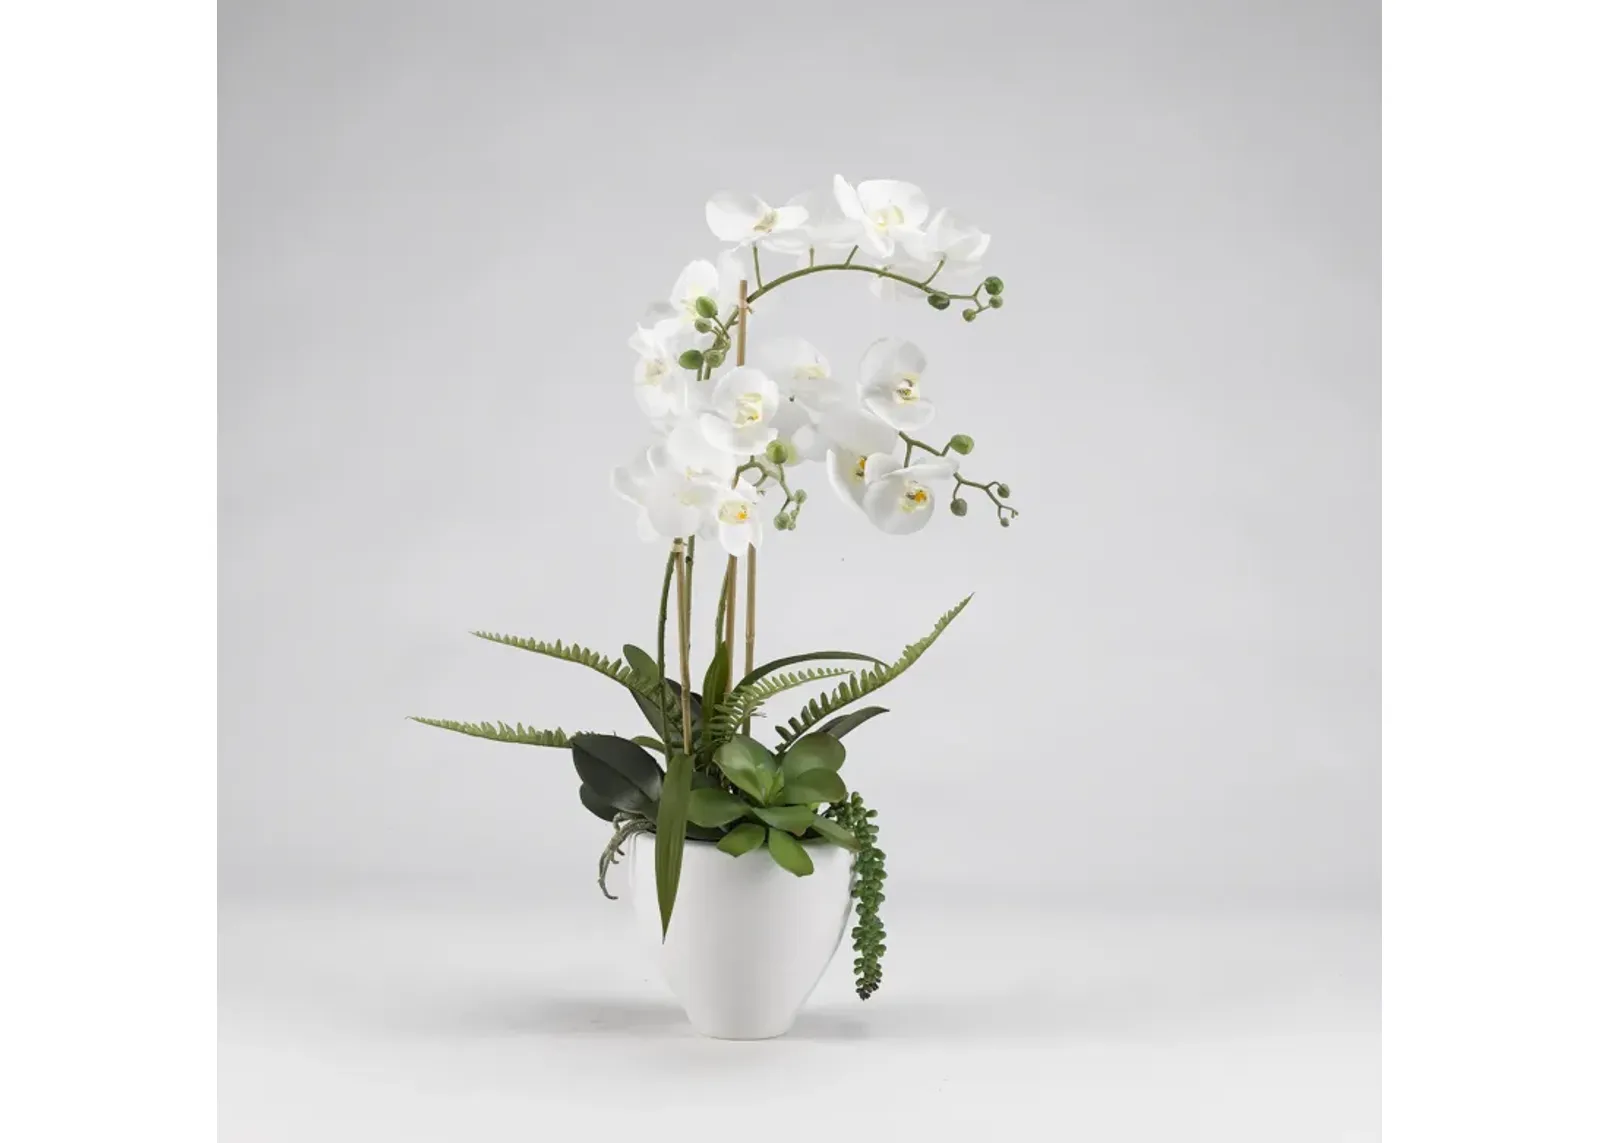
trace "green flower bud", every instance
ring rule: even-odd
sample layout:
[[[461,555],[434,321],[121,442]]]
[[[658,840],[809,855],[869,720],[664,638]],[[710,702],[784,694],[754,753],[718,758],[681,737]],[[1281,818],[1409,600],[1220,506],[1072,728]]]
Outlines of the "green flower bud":
[[[974,447],[974,440],[967,434],[957,434],[950,439],[949,446],[951,450],[961,455],[967,455],[971,453]]]
[[[992,296],[988,303],[989,308],[994,309],[1002,308],[1005,300],[999,296]]]
[[[725,355],[723,351],[714,349],[705,354],[704,361],[713,368],[718,368],[725,362]]]
[[[712,346],[713,350],[726,351],[729,347],[729,342],[727,337],[720,332],[718,332],[715,337]]]
[[[998,484],[995,490],[997,495],[1002,498],[1007,498],[1012,494],[1008,484],[1002,482]]]
[[[965,321],[970,322],[974,321],[978,315],[979,311],[974,308],[969,308],[963,311],[962,316]]]
[[[951,512],[958,517],[964,517],[968,511],[968,504],[966,500],[960,498],[952,499],[950,506]]]
[[[999,521],[1001,526],[1009,528],[1011,525],[1011,519],[1008,517],[1001,517]]]
[[[774,524],[777,529],[781,531],[791,530],[793,526],[793,519],[787,514],[781,513],[775,517]]]
[[[768,460],[775,464],[781,465],[789,463],[793,459],[794,453],[792,448],[783,439],[775,439],[766,446],[765,454]]]
[[[712,323],[704,318],[698,318],[694,323],[695,330],[700,333],[709,333],[713,328]]]
[[[680,367],[691,370],[698,370],[704,362],[704,358],[701,352],[695,349],[689,349],[680,354],[678,361]]]
[[[994,275],[986,278],[983,284],[985,291],[992,296],[996,296],[1002,293],[1004,286],[1003,281]]]
[[[928,303],[934,308],[941,311],[947,309],[951,303],[950,296],[941,292],[935,291],[928,294]]]
[[[793,500],[796,505],[805,503],[808,497],[806,490],[800,489],[793,494]]]
[[[709,319],[715,317],[718,311],[716,302],[709,296],[702,295],[695,300],[695,311],[700,317]],[[997,279],[990,279],[996,282]],[[990,292],[999,292],[995,290]]]

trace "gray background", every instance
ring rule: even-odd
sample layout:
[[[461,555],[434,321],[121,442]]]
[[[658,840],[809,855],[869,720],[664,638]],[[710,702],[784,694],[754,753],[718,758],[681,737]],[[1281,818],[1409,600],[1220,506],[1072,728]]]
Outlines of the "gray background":
[[[476,626],[608,648],[651,639],[661,555],[639,543],[606,474],[645,440],[629,389],[631,323],[688,259],[715,251],[700,210],[716,188],[751,189],[775,202],[833,176],[906,178],[995,234],[989,266],[1006,278],[1008,308],[970,326],[920,305],[873,303],[857,276],[815,277],[788,287],[756,315],[751,337],[802,333],[847,374],[871,337],[895,332],[925,347],[938,434],[965,430],[979,441],[967,471],[1009,480],[1024,516],[1004,534],[981,510],[897,540],[847,513],[814,472],[803,528],[763,550],[761,650],[775,654],[831,645],[891,654],[969,590],[974,605],[913,673],[880,696],[893,712],[852,737],[848,775],[881,809],[896,900],[952,894],[1213,905],[1294,901],[1376,907],[1379,863],[1378,314],[1379,185],[1377,5],[1361,3],[1036,2],[753,5],[315,2],[223,4],[221,47],[221,876],[227,898],[379,891],[588,899],[604,827],[580,810],[563,753],[479,742],[402,721],[408,713],[640,732],[626,694],[591,673],[470,639]]]

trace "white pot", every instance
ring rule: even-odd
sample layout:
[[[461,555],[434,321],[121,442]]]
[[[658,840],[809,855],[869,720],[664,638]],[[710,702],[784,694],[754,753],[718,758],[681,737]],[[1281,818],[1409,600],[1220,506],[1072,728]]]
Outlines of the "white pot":
[[[669,987],[682,1006],[692,1026],[703,1035],[723,1039],[766,1039],[786,1033],[838,949],[850,916],[852,853],[825,842],[803,842],[814,864],[814,873],[798,878],[777,865],[765,847],[736,858],[705,842],[685,842],[680,883],[666,942],[662,942],[655,882],[655,836],[639,833],[629,843],[629,883],[636,919]]]

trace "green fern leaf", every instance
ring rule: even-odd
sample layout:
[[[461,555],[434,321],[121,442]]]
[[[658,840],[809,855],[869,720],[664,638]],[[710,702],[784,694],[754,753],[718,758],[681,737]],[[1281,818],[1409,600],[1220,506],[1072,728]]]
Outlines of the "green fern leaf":
[[[472,635],[482,639],[588,667],[646,697],[658,698],[659,684],[652,673],[648,678],[621,660],[612,659],[587,647],[559,641],[552,642],[475,630]]]
[[[525,727],[521,724],[509,725],[503,722],[486,722],[474,723],[410,716],[413,721],[471,736],[505,742],[559,748],[569,747],[569,736],[561,729],[547,730]]]
[[[743,723],[770,698],[780,693],[814,681],[840,677],[852,674],[850,668],[831,667],[827,668],[807,668],[797,671],[771,674],[754,683],[738,687],[731,691],[717,705],[709,721],[710,743],[719,744],[726,741],[739,731]]]
[[[787,744],[839,709],[887,685],[906,671],[926,652],[971,600],[970,595],[941,617],[926,636],[908,645],[895,663],[854,673],[832,691],[810,701],[800,715],[791,719],[787,725],[778,727],[778,734]]]

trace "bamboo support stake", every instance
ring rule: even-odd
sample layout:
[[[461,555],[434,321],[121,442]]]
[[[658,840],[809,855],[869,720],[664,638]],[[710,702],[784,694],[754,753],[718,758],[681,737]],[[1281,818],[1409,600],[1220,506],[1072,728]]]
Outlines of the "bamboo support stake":
[[[746,554],[746,606],[744,675],[748,675],[753,669],[754,648],[756,627],[756,584],[757,562],[755,545],[749,545]],[[745,365],[747,331],[750,317],[747,280],[740,280],[738,296],[739,314],[736,353],[736,365]],[[733,659],[733,626],[731,615],[733,608],[733,594],[730,590],[728,633],[730,676]],[[747,734],[750,724],[748,718],[743,725]]]
[[[729,674],[729,685],[731,689],[735,647],[735,625],[738,581],[737,576],[737,558],[731,555],[727,559],[725,578],[726,604],[723,630],[721,637],[726,649]]]

